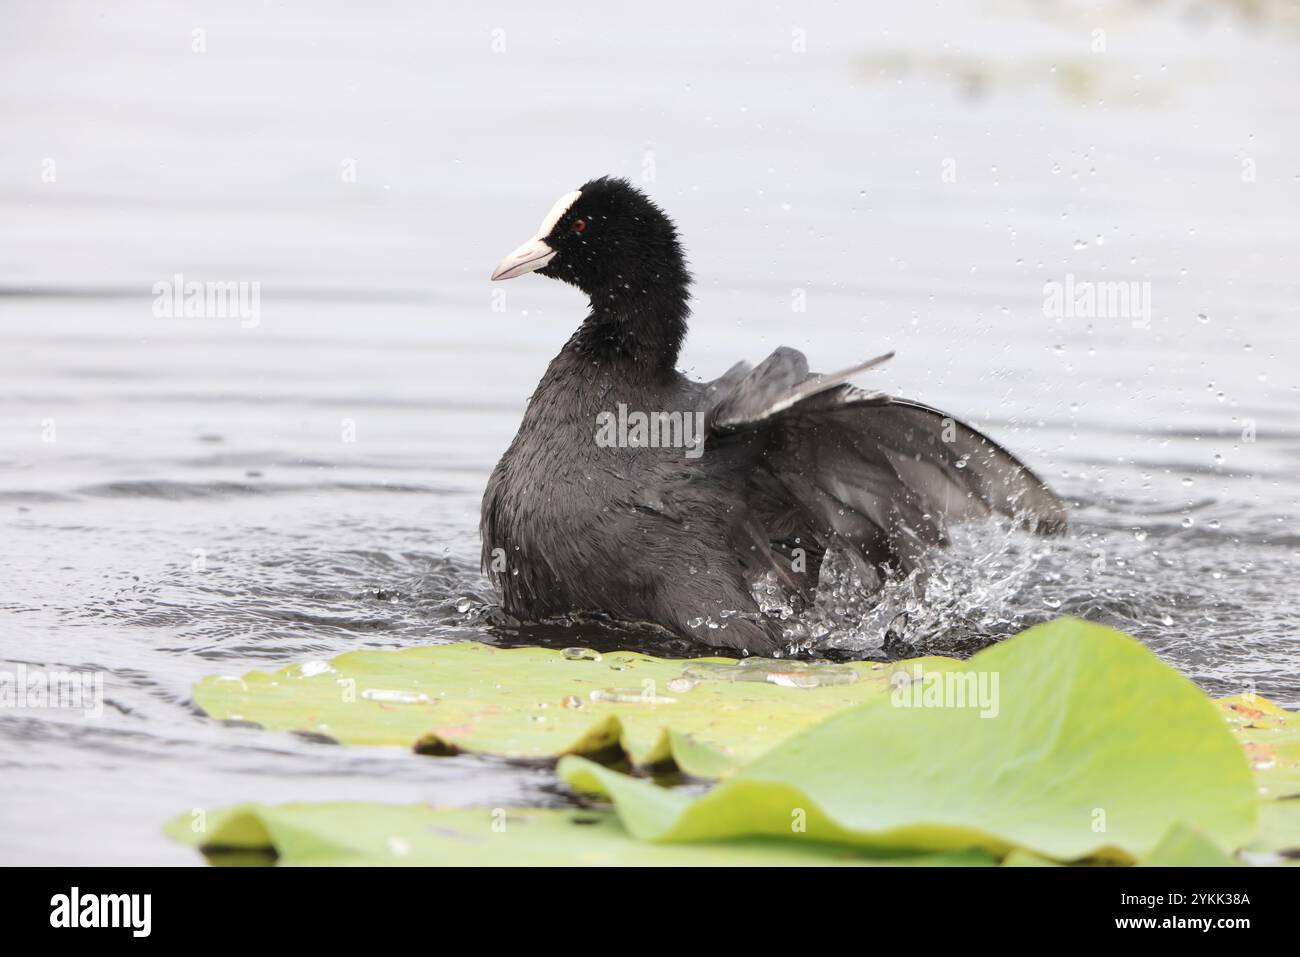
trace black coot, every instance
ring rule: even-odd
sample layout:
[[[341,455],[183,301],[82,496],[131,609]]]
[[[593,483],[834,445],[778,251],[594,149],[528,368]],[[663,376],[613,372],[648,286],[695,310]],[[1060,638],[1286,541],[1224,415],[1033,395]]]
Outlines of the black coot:
[[[783,647],[781,622],[762,615],[751,590],[763,578],[798,609],[812,600],[824,554],[838,548],[853,558],[864,581],[879,583],[889,567],[907,573],[925,549],[946,543],[946,525],[999,513],[1019,518],[1029,529],[1049,535],[1065,528],[1066,507],[1018,458],[969,426],[920,403],[858,390],[844,380],[884,358],[829,376],[810,375],[802,353],[782,347],[756,367],[741,362],[713,383],[692,382],[674,368],[687,326],[690,275],[671,219],[641,192],[622,179],[601,177],[560,198],[533,238],[504,260],[491,277],[499,281],[534,271],[578,286],[590,299],[590,313],[549,366],[529,404],[519,431],[490,478],[482,504],[483,563],[510,614],[530,621],[588,610],[651,623],[713,645],[766,655]]]

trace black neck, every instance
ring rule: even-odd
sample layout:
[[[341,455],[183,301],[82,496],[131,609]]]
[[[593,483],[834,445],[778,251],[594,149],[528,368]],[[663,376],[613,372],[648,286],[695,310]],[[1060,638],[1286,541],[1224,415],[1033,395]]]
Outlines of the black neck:
[[[673,371],[686,333],[689,313],[689,275],[682,269],[646,282],[631,282],[589,291],[591,310],[587,318],[566,344],[565,350],[593,362],[624,367],[631,373],[658,375]]]

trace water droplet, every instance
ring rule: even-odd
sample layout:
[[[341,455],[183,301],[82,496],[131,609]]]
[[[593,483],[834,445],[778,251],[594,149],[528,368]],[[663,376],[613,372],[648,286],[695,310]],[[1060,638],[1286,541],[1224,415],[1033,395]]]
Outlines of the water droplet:
[[[782,687],[801,688],[814,688],[819,686],[819,680],[816,675],[809,672],[773,672],[766,676],[769,683]]]
[[[684,669],[685,676],[699,680],[710,680],[733,681],[738,680],[744,673],[744,668],[739,664],[728,664],[716,662],[696,662],[687,665]]]
[[[567,660],[583,660],[600,661],[602,657],[601,654],[590,648],[576,647],[570,647],[562,650],[562,657]]]
[[[638,690],[598,689],[590,692],[590,701],[601,703],[616,703],[650,705],[671,704],[676,703],[676,699]]]
[[[382,689],[367,689],[362,692],[362,697],[367,700],[392,703],[415,704],[427,703],[431,700],[423,693],[406,690]]]

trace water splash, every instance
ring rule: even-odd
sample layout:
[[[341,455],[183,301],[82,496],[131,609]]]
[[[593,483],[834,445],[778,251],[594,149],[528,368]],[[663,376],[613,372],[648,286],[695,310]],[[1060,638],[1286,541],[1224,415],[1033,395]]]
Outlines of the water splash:
[[[832,651],[860,656],[945,650],[949,653],[969,653],[1020,628],[1026,615],[1021,596],[1053,546],[1050,541],[1026,536],[1009,523],[993,524],[955,529],[950,548],[929,551],[918,568],[908,575],[887,575],[879,590],[863,583],[852,561],[841,551],[832,551],[823,564],[812,608],[795,618],[781,607],[777,616],[790,622],[783,632],[795,651]],[[769,589],[761,603],[771,608]]]

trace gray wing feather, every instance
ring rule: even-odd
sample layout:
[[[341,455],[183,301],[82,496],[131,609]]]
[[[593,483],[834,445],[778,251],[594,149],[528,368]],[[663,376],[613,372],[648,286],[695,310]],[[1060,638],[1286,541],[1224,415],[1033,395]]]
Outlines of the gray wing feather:
[[[927,548],[946,544],[948,525],[1000,515],[1011,516],[1038,534],[1058,534],[1066,529],[1067,507],[1044,482],[1012,453],[970,425],[922,403],[859,390],[845,383],[849,377],[889,360],[891,353],[828,376],[809,375],[803,354],[783,347],[754,369],[741,363],[707,388],[706,396],[710,441],[721,444],[746,436],[757,437],[764,451],[757,466],[786,491],[780,506],[765,492],[766,525],[785,530],[802,525],[824,545],[839,545],[865,569],[891,563],[908,572]]]
[[[888,353],[835,373],[823,375],[809,375],[806,357],[796,350],[781,347],[756,368],[744,375],[741,365],[735,366],[713,386],[725,385],[725,392],[719,389],[720,398],[711,410],[708,424],[713,431],[734,431],[754,427],[844,383],[853,376],[887,362],[895,353]]]

